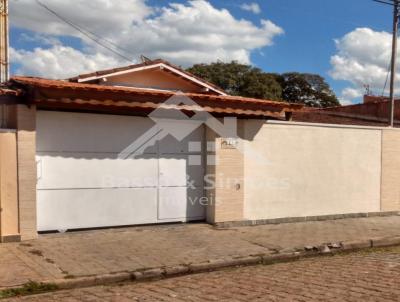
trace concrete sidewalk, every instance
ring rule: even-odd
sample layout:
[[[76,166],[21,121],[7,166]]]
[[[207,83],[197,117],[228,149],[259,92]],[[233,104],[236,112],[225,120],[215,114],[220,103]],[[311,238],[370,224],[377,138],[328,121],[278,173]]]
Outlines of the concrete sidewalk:
[[[400,244],[400,216],[358,218],[322,221],[218,229],[206,224],[196,224],[138,227],[57,234],[42,235],[36,240],[20,243],[0,244],[0,288],[19,286],[31,280],[39,282],[54,282],[64,287],[70,287],[146,278],[205,270],[221,267],[269,261],[278,257],[302,255],[306,253],[319,250],[327,251],[325,245],[337,250],[383,245]]]

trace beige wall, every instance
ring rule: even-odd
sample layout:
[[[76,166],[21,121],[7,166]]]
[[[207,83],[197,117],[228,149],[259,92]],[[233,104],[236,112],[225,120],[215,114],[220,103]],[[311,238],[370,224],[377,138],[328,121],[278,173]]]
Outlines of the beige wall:
[[[245,153],[244,174],[245,178],[244,197],[244,219],[252,220],[288,217],[297,217],[380,211],[381,153],[381,129],[360,129],[340,127],[308,126],[267,124],[260,121],[250,120],[245,123]],[[263,159],[257,158],[254,154],[262,155]]]
[[[17,179],[17,168],[16,145],[16,133],[11,131],[7,132],[0,132],[0,209],[1,207],[0,216],[0,237],[1,241],[19,240],[18,208]]]
[[[202,87],[201,87],[190,82],[165,71],[160,69],[153,69],[149,70],[146,70],[110,77],[106,83],[108,85],[114,85],[129,84],[136,87],[149,88],[171,90],[177,90],[185,92],[202,92]]]
[[[35,106],[17,105],[16,115],[17,131],[17,149],[18,171],[18,185],[19,205],[20,231],[22,240],[32,239],[37,237],[36,215],[36,181],[37,177],[36,170],[36,162],[35,158],[36,154],[36,110]]]
[[[207,165],[207,174],[216,175],[216,186],[206,191],[210,200],[214,202],[207,208],[207,222],[214,223],[232,221],[267,219],[387,211],[400,211],[400,187],[398,183],[400,172],[400,130],[356,127],[305,125],[285,123],[270,123],[260,120],[239,120],[240,148],[222,148],[222,139],[207,128],[207,142],[215,142],[215,151],[207,153],[216,157],[216,165]],[[36,108],[18,105],[15,111],[16,135],[17,146],[13,148],[11,135],[6,137],[7,145],[1,144],[6,136],[0,136],[0,175],[4,166],[12,170],[12,161],[4,160],[4,154],[12,154],[12,149],[16,148],[18,175],[6,172],[10,180],[16,176],[18,180],[18,209],[14,198],[8,198],[7,216],[1,215],[1,235],[18,233],[18,226],[15,222],[15,212],[19,213],[19,231],[23,241],[37,237],[36,216]],[[2,207],[4,203],[4,192],[13,192],[12,180],[5,188],[1,187]]]

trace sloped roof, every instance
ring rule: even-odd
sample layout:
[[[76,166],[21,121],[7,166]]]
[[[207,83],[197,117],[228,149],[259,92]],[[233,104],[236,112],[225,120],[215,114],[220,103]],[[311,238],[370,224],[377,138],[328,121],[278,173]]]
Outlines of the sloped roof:
[[[108,86],[93,84],[87,84],[57,80],[53,80],[31,77],[13,77],[10,82],[20,87],[31,88],[28,90],[34,90],[34,95],[31,99],[35,102],[49,106],[55,106],[62,103],[66,104],[85,105],[92,107],[107,106],[115,106],[129,110],[140,108],[155,109],[177,93],[169,91],[137,88]],[[284,116],[285,112],[290,112],[302,109],[303,105],[289,103],[232,96],[225,96],[191,93],[184,93],[183,95],[193,100],[197,104],[202,107],[204,111],[227,115],[278,117]],[[176,109],[189,110],[193,110],[182,104],[181,109],[178,105]]]
[[[91,81],[105,77],[115,75],[143,70],[145,68],[149,68],[161,66],[167,68],[171,72],[180,77],[198,85],[203,87],[208,88],[221,95],[227,95],[227,93],[221,88],[211,83],[188,72],[181,68],[166,61],[161,59],[156,59],[158,60],[153,60],[144,62],[139,64],[135,64],[122,67],[115,68],[98,71],[79,75],[75,77],[70,78],[67,80],[74,82],[86,82]]]

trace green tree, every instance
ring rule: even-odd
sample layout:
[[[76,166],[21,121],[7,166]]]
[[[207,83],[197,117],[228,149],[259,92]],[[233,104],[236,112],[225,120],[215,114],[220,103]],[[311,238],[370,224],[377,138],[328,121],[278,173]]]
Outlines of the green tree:
[[[258,68],[233,61],[229,63],[224,63],[220,62],[208,64],[197,64],[188,69],[189,72],[214,84],[225,90],[229,94],[263,99],[280,100],[296,103],[302,103],[310,107],[328,107],[340,105],[334,93],[324,78],[316,74],[301,73],[291,72],[293,73],[276,74],[266,73]]]
[[[197,64],[188,69],[189,72],[214,84],[225,90],[228,94],[247,97],[251,97],[264,99],[281,100],[282,96],[281,85],[276,80],[275,76],[263,72],[259,69],[251,66],[238,63],[234,61],[230,63],[222,63],[220,62],[208,64]]]
[[[337,106],[341,106],[336,96],[324,78],[317,74],[299,73],[293,72],[291,73],[286,73],[276,77],[282,88],[282,97],[285,101],[295,103],[302,103],[310,107],[316,107],[323,108]]]

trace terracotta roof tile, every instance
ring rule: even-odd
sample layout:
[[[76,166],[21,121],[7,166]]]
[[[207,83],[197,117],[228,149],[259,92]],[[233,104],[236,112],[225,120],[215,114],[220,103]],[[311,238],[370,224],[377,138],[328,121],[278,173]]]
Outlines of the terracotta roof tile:
[[[52,80],[34,77],[13,77],[11,81],[21,84],[35,87],[80,90],[103,92],[111,92],[127,94],[132,94],[155,95],[169,97],[177,94],[170,91],[151,89],[128,87],[107,86],[94,84],[87,84],[70,82],[59,80]],[[226,102],[235,102],[264,105],[268,105],[296,110],[303,108],[303,105],[299,104],[274,101],[270,100],[266,100],[236,96],[222,96],[194,93],[184,93],[182,94],[190,98],[213,100],[216,100]]]
[[[93,107],[94,106],[110,106],[130,108],[154,108],[154,106],[158,106],[177,93],[169,91],[137,88],[108,86],[93,84],[87,84],[56,80],[52,80],[30,77],[13,77],[12,82],[17,86],[34,88],[35,94],[34,98],[36,102],[45,103],[49,106],[56,103],[71,104],[71,103]],[[300,110],[304,105],[289,103],[232,96],[225,96],[191,93],[183,93],[182,95],[191,99],[204,109],[205,111],[220,114],[231,114],[251,116],[276,117],[282,116],[286,112]],[[179,107],[183,110],[192,110],[184,106]]]

